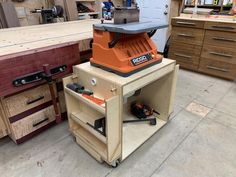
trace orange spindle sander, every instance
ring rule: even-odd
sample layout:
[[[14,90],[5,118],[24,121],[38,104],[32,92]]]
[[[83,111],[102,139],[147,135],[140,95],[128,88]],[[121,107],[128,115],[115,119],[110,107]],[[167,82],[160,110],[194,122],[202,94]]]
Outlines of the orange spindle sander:
[[[94,25],[93,41],[93,55],[90,61],[91,65],[101,68],[108,71],[113,72],[121,76],[126,77],[148,67],[161,62],[163,57],[157,53],[157,48],[155,44],[151,38],[155,33],[157,29],[165,28],[169,25],[163,24],[157,24],[153,22],[131,22],[133,23],[119,24],[102,24],[104,23]]]

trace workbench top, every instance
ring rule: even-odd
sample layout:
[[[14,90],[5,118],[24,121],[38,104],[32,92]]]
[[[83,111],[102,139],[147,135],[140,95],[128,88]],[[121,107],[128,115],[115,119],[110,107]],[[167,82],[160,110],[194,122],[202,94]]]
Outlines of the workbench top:
[[[182,14],[178,17],[173,17],[173,19],[191,20],[202,21],[218,22],[227,23],[236,23],[236,17],[232,16],[220,15],[198,15],[186,14]]]
[[[3,29],[0,30],[0,57],[12,54],[21,53],[51,46],[63,44],[68,44],[91,38],[93,37],[93,24],[99,23],[101,21],[97,19],[88,19],[90,20],[85,20],[68,22],[40,25],[13,28]]]

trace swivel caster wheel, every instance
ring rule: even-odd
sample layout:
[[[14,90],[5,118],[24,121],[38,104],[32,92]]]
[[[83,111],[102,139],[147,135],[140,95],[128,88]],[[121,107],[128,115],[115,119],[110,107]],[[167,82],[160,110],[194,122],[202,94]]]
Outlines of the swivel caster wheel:
[[[113,162],[111,166],[113,167],[111,168],[117,168],[119,166],[120,162],[118,159],[117,161]]]
[[[74,137],[73,135],[72,140],[75,142],[77,142],[76,139],[75,135]]]

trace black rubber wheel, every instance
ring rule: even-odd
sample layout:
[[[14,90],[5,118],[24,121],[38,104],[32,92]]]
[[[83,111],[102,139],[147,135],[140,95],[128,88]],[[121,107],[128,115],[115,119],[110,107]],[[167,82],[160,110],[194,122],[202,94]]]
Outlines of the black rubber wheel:
[[[119,165],[120,164],[119,161],[118,162],[117,160],[115,165],[111,165],[112,167],[113,168],[117,168]]]

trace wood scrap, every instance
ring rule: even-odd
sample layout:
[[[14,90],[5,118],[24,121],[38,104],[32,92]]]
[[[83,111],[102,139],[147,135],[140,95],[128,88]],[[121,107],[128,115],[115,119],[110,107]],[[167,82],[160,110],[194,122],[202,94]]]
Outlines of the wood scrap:
[[[78,12],[76,2],[76,0],[64,0],[65,2],[65,7],[67,14],[68,21],[73,21],[78,20]]]
[[[204,15],[210,15],[211,13],[211,11],[212,13],[214,9],[202,8],[198,8],[197,10],[197,14]],[[183,12],[187,14],[193,14],[194,10],[194,8],[185,8]]]
[[[1,25],[3,28],[18,27],[20,26],[20,24],[19,20],[17,16],[16,10],[14,4],[11,2],[1,2],[0,5],[0,17]]]

